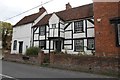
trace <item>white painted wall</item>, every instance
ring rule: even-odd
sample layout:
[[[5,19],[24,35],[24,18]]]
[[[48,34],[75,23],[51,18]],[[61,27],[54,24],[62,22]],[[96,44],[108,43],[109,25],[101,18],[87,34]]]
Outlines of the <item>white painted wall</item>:
[[[72,30],[73,24],[72,22],[65,30]],[[66,25],[68,24],[67,22]]]
[[[72,40],[66,40],[65,39],[64,44],[72,44]]]
[[[49,34],[49,37],[58,37],[58,27],[59,21],[60,21],[58,16],[55,14],[53,14],[49,20],[49,22],[50,28],[52,28],[52,24],[56,24],[56,29],[51,29],[50,29]]]
[[[11,54],[18,54],[19,52],[19,41],[23,41],[23,54],[25,54],[26,48],[26,46],[30,47],[31,35],[31,29],[32,23],[28,23],[30,24],[27,24],[19,26],[14,27],[13,30],[12,44],[11,49]],[[13,50],[13,46],[14,40],[17,40],[17,50]]]
[[[89,28],[91,29],[87,29],[87,37],[95,37],[95,33],[94,28]]]
[[[54,13],[50,18],[49,21],[50,28],[52,28],[51,24],[52,25],[53,24],[58,24],[60,20],[58,16]]]
[[[35,34],[34,36],[34,40],[39,40],[39,34]]]
[[[68,31],[66,32],[65,33],[65,39],[72,39],[72,31]]]
[[[39,41],[34,41],[34,47],[39,47]]]
[[[33,26],[39,22],[47,13],[46,10],[44,13],[37,18],[34,22],[35,23],[30,23],[23,25],[14,27],[13,30],[12,44],[11,49],[11,54],[18,54],[19,52],[19,41],[23,41],[23,53],[21,54],[25,54],[26,50],[26,46],[28,46],[28,49],[30,47],[33,42],[32,43],[33,39],[32,37],[33,33],[32,35],[33,31],[32,28],[31,30],[32,26]],[[17,40],[17,50],[13,50],[13,46],[14,40]],[[34,39],[35,37],[35,40],[37,40],[39,39],[38,35],[39,34],[35,35]],[[38,42],[35,42],[35,45],[38,46],[39,45]],[[37,29],[36,33],[40,32],[39,31],[39,29]]]
[[[39,28],[36,27],[36,28],[33,28],[36,29],[37,28],[38,29],[34,32],[36,33],[39,33]]]
[[[86,34],[84,33],[75,33],[74,35],[73,33],[73,38],[86,38]]]

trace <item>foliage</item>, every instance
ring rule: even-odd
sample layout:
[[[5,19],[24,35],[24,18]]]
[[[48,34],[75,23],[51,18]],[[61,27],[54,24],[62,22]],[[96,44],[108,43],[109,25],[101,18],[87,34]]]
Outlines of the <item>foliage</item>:
[[[40,48],[36,47],[31,47],[26,50],[26,55],[29,56],[33,56],[38,55],[38,54],[40,50]]]
[[[0,21],[0,32],[2,37],[2,46],[5,50],[8,46],[7,46],[8,44],[7,44],[7,41],[10,43],[11,41],[10,41],[12,37],[12,25],[10,23],[7,23],[7,22],[2,22],[2,21]],[[8,36],[10,39],[8,39]],[[9,41],[8,40],[9,40]]]

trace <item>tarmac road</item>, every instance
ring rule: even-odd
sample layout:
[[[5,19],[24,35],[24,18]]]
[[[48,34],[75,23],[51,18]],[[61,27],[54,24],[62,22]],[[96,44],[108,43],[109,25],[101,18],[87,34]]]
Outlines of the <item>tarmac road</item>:
[[[4,77],[16,79],[19,78],[111,78],[107,76],[105,76],[92,74],[80,72],[70,71],[66,70],[62,70],[50,68],[41,67],[33,65],[22,64],[13,62],[2,61],[2,74],[0,74],[0,75]]]

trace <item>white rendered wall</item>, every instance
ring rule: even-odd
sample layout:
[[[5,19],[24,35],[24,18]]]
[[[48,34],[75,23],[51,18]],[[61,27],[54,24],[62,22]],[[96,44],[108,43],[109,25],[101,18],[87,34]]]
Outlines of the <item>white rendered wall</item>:
[[[25,54],[26,48],[26,46],[30,47],[31,35],[31,29],[32,23],[24,25],[14,27],[13,30],[12,44],[11,49],[11,54],[15,54],[13,53],[18,54],[19,52],[19,41],[23,41],[23,54]],[[17,40],[17,50],[13,50],[13,46],[14,40]]]
[[[49,25],[56,24],[58,24],[60,20],[58,16],[55,14],[53,14],[49,20]],[[50,28],[52,28],[51,25]]]

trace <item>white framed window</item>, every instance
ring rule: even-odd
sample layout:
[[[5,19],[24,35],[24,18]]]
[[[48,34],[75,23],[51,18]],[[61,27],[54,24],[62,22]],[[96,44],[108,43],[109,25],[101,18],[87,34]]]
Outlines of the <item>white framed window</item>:
[[[79,21],[74,22],[74,32],[76,33],[83,32],[83,20]]]
[[[52,24],[52,28],[56,28],[56,24]]]
[[[45,34],[45,26],[41,26],[40,29],[40,36],[44,36]]]
[[[94,50],[95,48],[95,43],[94,39],[88,39],[87,42],[87,49],[90,50]]]
[[[75,51],[84,51],[84,40],[74,40],[74,45]]]
[[[44,48],[45,50],[45,41],[40,41],[39,46],[42,50]]]
[[[16,50],[17,48],[17,40],[14,40],[13,46],[13,50]]]

